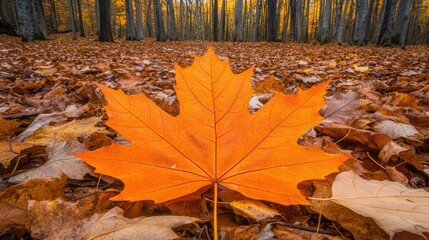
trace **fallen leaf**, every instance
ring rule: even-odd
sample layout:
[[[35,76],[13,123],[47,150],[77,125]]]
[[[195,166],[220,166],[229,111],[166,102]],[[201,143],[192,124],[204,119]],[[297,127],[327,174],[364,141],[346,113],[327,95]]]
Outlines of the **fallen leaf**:
[[[419,99],[415,96],[414,96],[407,94],[395,92],[391,100],[389,101],[391,105],[402,107],[410,107],[420,111],[423,110],[422,106],[418,105]]]
[[[369,217],[363,216],[339,204],[332,201],[326,201],[310,200],[312,204],[311,208],[312,210],[321,214],[332,221],[339,223],[342,227],[350,231],[356,239],[374,239],[381,240],[388,239],[388,235],[378,226],[374,220]],[[313,181],[312,187],[313,185],[314,192],[312,197],[325,199],[332,195],[330,186],[327,181]]]
[[[230,203],[230,205],[235,214],[239,215],[246,218],[254,220],[258,222],[265,220],[274,218],[275,216],[279,216],[280,214],[279,212],[269,207],[262,203],[257,201],[245,200],[240,200],[238,201],[234,201]]]
[[[409,124],[399,123],[394,122],[390,120],[383,120],[381,121],[380,121],[375,124],[374,129],[378,132],[380,132],[389,135],[392,139],[403,138],[407,138],[416,137],[419,133],[415,127]]]
[[[270,93],[274,94],[282,91],[284,87],[282,81],[277,79],[272,75],[271,76],[260,81],[257,81],[255,84],[254,88],[256,93]]]
[[[311,84],[318,83],[322,81],[323,80],[317,77],[311,76],[313,77],[306,77],[302,79],[303,82],[307,84]]]
[[[67,109],[61,112],[57,112],[48,114],[39,114],[28,127],[25,131],[18,135],[17,140],[20,141],[24,140],[24,139],[32,134],[37,130],[42,127],[54,122],[56,123],[63,122],[68,119],[66,118],[73,117],[79,117],[81,114],[89,109],[88,105],[84,105],[78,108],[74,105],[69,105]]]
[[[101,216],[105,214],[100,213],[100,215],[93,213],[104,209],[102,208],[109,206],[109,204],[101,203],[102,206],[100,210],[100,201],[109,201],[101,195],[104,193],[99,193],[98,195],[94,194],[88,196],[80,199],[76,202],[67,202],[61,199],[57,199],[48,201],[40,201],[30,200],[28,203],[28,220],[26,224],[27,229],[30,231],[33,238],[50,240],[51,239],[82,239],[77,236],[81,234],[85,224],[91,225]],[[103,194],[108,196],[110,194]]]
[[[171,228],[187,224],[195,224],[200,221],[199,219],[185,216],[169,216],[141,217],[130,219],[123,217],[122,209],[116,207],[104,214],[95,214],[89,221],[85,223],[77,239],[139,239],[143,240],[162,239],[175,239],[180,237]]]
[[[348,91],[347,93],[335,92],[329,101],[320,111],[325,118],[324,122],[336,122],[346,124],[348,124],[348,120],[351,120],[355,114],[356,109],[360,106],[360,95],[353,91]]]
[[[0,163],[4,168],[8,168],[10,164],[10,163],[15,157],[19,156],[21,151],[26,149],[32,146],[32,144],[19,142],[15,142],[11,141],[11,142],[4,140],[0,140]]]
[[[10,178],[10,182],[20,182],[25,180],[41,178],[46,177],[57,177],[62,173],[66,174],[69,178],[78,179],[82,179],[86,173],[91,172],[91,168],[74,155],[71,153],[78,151],[83,151],[83,144],[78,143],[76,140],[72,142],[52,142],[48,145],[46,150],[48,154],[48,160],[45,164],[40,167],[31,169],[27,171],[14,176]]]
[[[24,183],[9,187],[4,192],[0,192],[0,230],[9,227],[23,227],[28,219],[28,214],[27,210],[28,206],[28,200],[50,200],[64,197],[64,189],[67,179],[63,174],[58,178],[46,178],[31,180]]]
[[[366,66],[362,67],[355,65],[353,67],[355,71],[360,72],[364,73],[362,72],[366,72],[370,69]]]
[[[338,139],[344,139],[341,141],[348,141],[362,144],[371,148],[379,150],[387,143],[392,139],[386,134],[373,132],[366,130],[358,129],[341,124],[332,123],[327,126],[316,126],[315,130],[327,135],[333,138]]]
[[[301,146],[295,143],[299,137],[322,119],[317,110],[324,104],[323,95],[328,84],[327,82],[293,95],[277,94],[255,114],[251,115],[248,110],[248,101],[253,93],[250,83],[252,68],[238,75],[232,73],[228,61],[220,61],[211,47],[203,57],[195,57],[194,65],[186,69],[176,66],[176,91],[180,104],[180,113],[176,118],[163,111],[144,95],[127,95],[121,92],[99,85],[109,102],[106,107],[109,117],[107,124],[132,143],[131,147],[115,144],[90,152],[75,154],[96,168],[97,172],[121,179],[125,184],[124,190],[113,199],[133,201],[151,199],[157,202],[162,202],[194,192],[201,188],[217,183],[255,199],[262,199],[283,204],[309,204],[296,187],[296,184],[309,178],[322,178],[326,175],[337,170],[339,164],[345,160],[348,156],[328,154],[317,148]]]
[[[97,117],[92,117],[78,120],[74,120],[67,122],[63,124],[52,126],[46,126],[38,129],[30,136],[24,139],[24,142],[31,143],[37,145],[47,145],[54,141],[75,141],[78,137],[85,138],[95,132],[106,133],[108,132],[102,127],[94,126],[99,122],[101,122],[101,119]]]
[[[385,162],[386,162],[393,156],[399,156],[400,153],[404,151],[405,151],[409,150],[392,141],[390,141],[381,149],[379,153],[378,158]]]
[[[14,136],[14,132],[20,124],[18,121],[14,120],[6,120],[1,117],[0,118],[0,139],[5,137],[8,136]]]
[[[266,225],[259,233],[256,239],[259,240],[285,239],[290,240],[306,240],[310,239],[315,240],[339,240],[344,239],[337,236],[332,236],[325,234],[323,234],[324,230],[317,232],[312,232],[307,230],[303,230],[290,227],[287,226],[287,223],[279,222],[271,222]],[[242,239],[247,239],[246,237]]]
[[[429,232],[429,223],[428,219],[429,213],[429,193],[422,189],[410,189],[399,183],[388,181],[365,180],[352,172],[353,171],[349,171],[338,174],[332,186],[332,196],[331,200],[348,208],[364,216],[372,218],[383,229],[392,237],[398,232],[407,231],[424,237],[423,232]]]

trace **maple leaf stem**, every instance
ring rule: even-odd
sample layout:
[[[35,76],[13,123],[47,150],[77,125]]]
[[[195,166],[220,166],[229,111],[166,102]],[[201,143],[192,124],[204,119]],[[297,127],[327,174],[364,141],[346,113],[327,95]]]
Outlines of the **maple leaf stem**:
[[[217,228],[218,230],[217,219],[217,213],[218,195],[218,183],[216,182],[215,181],[213,186],[214,188],[214,201],[213,222],[214,222],[213,227],[213,234],[214,240],[218,240],[218,233]]]

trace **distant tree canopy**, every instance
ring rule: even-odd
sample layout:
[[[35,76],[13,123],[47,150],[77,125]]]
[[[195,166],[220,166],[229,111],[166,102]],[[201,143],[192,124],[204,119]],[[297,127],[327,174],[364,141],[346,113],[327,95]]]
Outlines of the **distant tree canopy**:
[[[425,0],[219,0],[105,0],[111,2],[109,13],[111,21],[110,27],[114,37],[124,37],[128,40],[140,40],[146,37],[154,37],[161,40],[260,41],[332,42],[342,44],[361,44],[374,43],[379,45],[429,43],[429,1]],[[98,0],[36,0],[42,3],[43,8],[35,8],[37,13],[34,17],[38,22],[42,21],[41,17],[45,18],[46,28],[49,33],[64,32],[72,32],[74,37],[78,31],[82,37],[86,34],[100,34],[100,16]],[[0,20],[6,21],[22,34],[26,34],[28,16],[23,16],[23,5],[20,0],[0,0]]]

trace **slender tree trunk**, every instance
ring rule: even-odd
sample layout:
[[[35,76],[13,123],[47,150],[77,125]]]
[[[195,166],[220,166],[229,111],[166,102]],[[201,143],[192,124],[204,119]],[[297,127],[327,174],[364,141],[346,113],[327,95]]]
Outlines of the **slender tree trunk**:
[[[362,46],[365,42],[366,24],[366,14],[367,10],[366,8],[367,0],[357,0],[356,2],[357,6],[356,11],[356,23],[354,33],[354,42]]]
[[[165,41],[166,39],[164,27],[163,16],[162,8],[161,4],[159,0],[153,0],[154,2],[155,23],[156,29],[156,40],[159,41]]]
[[[329,35],[330,19],[332,4],[332,0],[326,0],[325,8],[323,18],[322,28],[321,37],[321,41],[322,43],[326,43],[328,40]]]
[[[73,2],[72,0],[68,0],[69,15],[70,21],[70,28],[72,32],[72,39],[75,40],[77,39],[76,32],[76,28],[74,12],[73,8]]]
[[[117,8],[116,1],[112,1],[112,7],[113,23],[113,35],[117,37],[121,37],[121,35],[118,30],[117,17]]]
[[[180,0],[179,3],[179,27],[180,31],[179,38],[181,40],[183,40],[185,36],[183,35],[186,33],[185,28],[185,20],[186,22],[184,6],[183,0]]]
[[[383,15],[383,20],[381,25],[379,37],[377,43],[379,45],[388,45],[392,44],[392,40],[394,33],[393,24],[396,6],[396,0],[385,0],[385,7]]]
[[[235,30],[234,41],[236,41],[240,42],[243,40],[242,37],[243,25],[242,14],[243,0],[238,0],[236,1],[235,10]]]
[[[321,41],[323,29],[324,18],[325,14],[324,14],[326,2],[328,0],[321,0],[316,2],[319,2],[319,12],[318,16],[319,16],[318,22],[317,37],[318,40]]]
[[[304,17],[303,15],[303,20],[304,38],[303,40],[307,42],[309,39],[308,35],[309,21],[309,14],[310,4],[310,0],[306,0],[305,13]]]
[[[126,40],[136,40],[135,32],[134,19],[134,15],[133,11],[132,0],[125,0],[125,4],[126,22]]]
[[[189,39],[191,38],[190,34],[191,24],[191,16],[192,18],[190,3],[188,3],[186,4],[185,15],[185,34],[184,38]]]
[[[220,21],[220,31],[219,36],[220,34],[220,39],[223,41],[225,41],[225,24],[226,24],[225,20],[226,4],[226,0],[222,0],[221,14]]]
[[[366,41],[368,41],[370,40],[372,36],[374,31],[373,30],[374,28],[373,23],[374,25],[373,18],[373,14],[374,10],[375,0],[370,0],[367,13],[366,16]]]
[[[253,33],[254,25],[254,20],[253,5],[253,1],[250,1],[249,4],[249,23],[247,31],[248,31],[248,41],[253,41],[254,37],[254,31]]]
[[[77,2],[77,8],[79,16],[79,27],[80,35],[81,37],[85,37],[86,36],[85,34],[83,22],[81,6],[81,0],[76,0]]]
[[[100,18],[101,20],[100,13],[100,8],[99,4],[100,0],[95,0],[95,12],[96,18],[95,16],[96,22],[96,30],[98,35],[100,35]]]
[[[177,39],[177,34],[175,20],[175,15],[174,8],[172,0],[167,0],[167,3],[169,11],[169,36],[170,40],[176,41],[178,38]]]
[[[394,35],[392,39],[393,43],[399,43],[403,49],[405,47],[405,43],[406,35],[408,29],[409,17],[409,12],[411,4],[411,0],[401,0],[398,7],[397,14],[395,21],[394,28]]]
[[[219,41],[218,34],[218,0],[213,0],[212,15],[212,31],[213,41]]]
[[[260,20],[261,16],[262,0],[257,0],[256,5],[255,21],[254,30],[254,37],[253,41],[258,41],[260,38]]]
[[[301,42],[302,40],[303,42],[303,1],[296,1],[296,12],[297,14],[296,19],[297,27],[296,26],[297,33],[296,31],[297,37],[297,41]]]
[[[53,26],[54,24],[53,28],[55,32],[58,32],[58,25],[57,14],[55,2],[54,0],[50,0],[50,3],[52,11],[53,18],[54,22],[53,20]]]
[[[152,37],[154,36],[153,25],[151,20],[155,18],[152,18],[153,13],[152,15],[153,8],[152,5],[153,1],[151,0],[144,0],[146,5],[145,6],[145,14],[146,24],[147,36]]]
[[[289,23],[290,12],[289,8],[290,10],[290,4],[285,4],[285,12],[283,24],[282,35],[282,40],[285,41],[287,40],[288,27]]]
[[[275,41],[276,35],[276,31],[275,27],[276,23],[276,0],[268,0],[267,19],[268,28],[267,29],[267,40],[270,41]]]
[[[290,37],[293,41],[297,41],[297,20],[297,15],[296,0],[290,0],[289,4],[290,6]]]
[[[111,27],[111,0],[98,0],[98,5],[100,18],[99,20],[100,24],[99,41],[104,42],[113,42],[113,39]]]
[[[144,36],[142,17],[142,14],[141,5],[139,0],[134,0],[136,11],[136,39],[139,40],[143,40]]]
[[[341,18],[338,28],[339,26],[337,38],[337,43],[339,44],[343,44],[343,32],[345,23],[345,19],[347,14],[347,10],[349,5],[350,0],[346,0],[345,6],[344,7],[342,15],[341,13]]]
[[[247,4],[247,0],[244,0],[244,5],[242,21],[243,23],[242,34],[242,38],[245,42],[247,39],[247,35],[246,37],[247,31],[246,33],[247,25],[247,20],[248,22],[247,13],[247,8],[248,8]]]

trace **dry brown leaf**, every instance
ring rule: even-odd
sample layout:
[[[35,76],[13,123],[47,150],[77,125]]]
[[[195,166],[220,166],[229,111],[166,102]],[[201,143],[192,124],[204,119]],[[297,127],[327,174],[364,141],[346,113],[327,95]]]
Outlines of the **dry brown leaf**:
[[[413,139],[418,138],[419,133],[415,127],[409,124],[399,123],[394,122],[390,120],[384,120],[377,122],[374,127],[374,129],[378,132],[380,132],[389,135],[392,139],[403,138],[411,138]]]
[[[60,142],[65,141],[74,141],[78,138],[85,138],[95,132],[108,133],[108,132],[104,127],[100,127],[94,126],[102,120],[98,117],[92,117],[88,118],[70,121],[63,124],[52,126],[47,126],[37,129],[33,134],[28,137],[24,139],[24,142],[30,143],[36,145],[47,145],[55,140]]]
[[[332,196],[331,200],[348,208],[364,216],[374,219],[378,225],[388,233],[392,238],[397,232],[406,231],[422,236],[424,232],[429,232],[429,223],[428,219],[429,213],[429,193],[422,189],[414,189],[408,188],[401,184],[396,182],[387,181],[365,180],[360,177],[351,171],[339,173],[332,186]]]
[[[27,210],[28,204],[28,200],[35,200],[39,201],[46,200],[50,200],[64,197],[64,189],[67,178],[62,174],[61,177],[57,179],[51,178],[46,178],[31,180],[24,183],[10,187],[5,191],[0,193],[0,230],[9,227],[23,227],[28,219]]]
[[[1,117],[0,118],[0,141],[3,137],[4,138],[7,136],[12,136],[16,135],[14,133],[20,124],[18,121],[14,120],[6,120]]]
[[[162,239],[174,239],[180,237],[171,228],[187,224],[195,224],[200,221],[199,219],[185,216],[170,216],[142,217],[130,219],[123,217],[122,209],[116,207],[104,214],[95,214],[89,221],[85,223],[78,237],[80,239],[139,239],[143,240]]]
[[[67,120],[67,118],[78,117],[88,110],[89,109],[88,105],[84,105],[80,107],[79,108],[74,105],[69,105],[67,109],[61,112],[57,112],[48,114],[39,114],[28,127],[25,131],[18,135],[17,140],[20,141],[24,140],[26,138],[34,133],[35,131],[44,126],[46,126],[53,122],[55,123],[59,123],[63,122]]]
[[[343,141],[348,141],[362,144],[371,148],[379,150],[388,143],[391,139],[387,134],[377,133],[366,130],[358,129],[340,124],[332,123],[328,126],[319,126],[315,127],[316,130],[325,134],[335,139],[343,139]]]
[[[230,203],[230,205],[235,214],[239,215],[246,218],[254,220],[258,222],[260,221],[274,218],[275,216],[279,216],[280,214],[279,212],[269,207],[262,203],[257,201],[247,200],[240,200],[238,201],[234,201]]]
[[[32,144],[19,142],[14,142],[12,141],[10,142],[6,140],[1,140],[0,138],[0,163],[4,168],[8,168],[12,160],[19,155],[21,151],[33,146]]]
[[[335,122],[339,123],[348,124],[348,121],[354,118],[356,110],[360,105],[360,95],[353,91],[349,91],[346,93],[335,92],[333,96],[332,96],[327,104],[320,110],[321,114],[325,117],[324,123]]]
[[[10,182],[20,182],[25,180],[42,178],[45,177],[57,177],[62,173],[66,174],[69,178],[78,179],[82,179],[86,173],[92,172],[91,168],[83,162],[78,158],[71,153],[84,150],[83,144],[78,143],[76,140],[72,142],[52,142],[47,146],[48,160],[43,166],[36,168],[31,169],[27,171],[14,176],[10,178]]]

